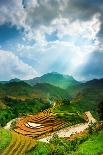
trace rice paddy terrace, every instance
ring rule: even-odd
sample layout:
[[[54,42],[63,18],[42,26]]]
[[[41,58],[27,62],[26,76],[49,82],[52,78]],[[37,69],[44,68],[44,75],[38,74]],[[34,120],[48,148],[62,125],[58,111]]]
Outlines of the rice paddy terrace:
[[[45,139],[46,138],[50,135],[51,135],[57,131],[59,132],[58,130],[60,130],[60,132],[61,135],[62,130],[59,129],[61,129],[69,125],[68,123],[58,118],[55,118],[55,116],[52,112],[52,108],[48,108],[50,109],[45,110],[34,115],[23,116],[23,117],[17,119],[16,122],[16,126],[14,130],[10,130],[11,134],[11,140],[8,146],[7,145],[5,150],[4,148],[0,153],[2,155],[25,155],[26,153],[27,152],[34,147],[35,147],[37,140]],[[94,120],[91,116],[89,112],[87,114],[86,112],[87,119],[88,117],[88,122],[92,120],[92,118],[94,122]],[[62,134],[64,138],[64,132],[68,134],[69,137],[69,133],[70,128],[68,126],[68,131],[64,131],[64,129]],[[87,125],[86,128],[88,127],[88,123],[85,125]],[[72,128],[73,132],[75,127]],[[78,127],[80,128],[80,123]],[[84,124],[81,125],[84,127]],[[81,129],[84,130],[84,129],[85,128]]]
[[[6,148],[1,151],[1,155],[25,155],[27,151],[28,151],[35,146],[37,140],[42,137],[46,137],[48,134],[58,130],[62,128],[66,125],[68,125],[63,121],[61,121],[61,120],[57,118],[55,120],[55,116],[51,113],[52,109],[48,109],[41,112],[37,113],[39,114],[24,116],[22,117],[17,119],[16,124],[16,125],[15,129],[10,131],[11,132],[11,136],[12,138],[10,143]]]
[[[53,131],[61,129],[64,125],[65,125],[67,124],[63,121],[60,121],[62,120],[56,118],[55,120],[55,118],[51,111],[51,109],[46,109],[48,110],[44,110],[44,111],[39,113],[35,115],[31,115],[25,116],[17,120],[16,127],[15,132],[19,133],[23,135],[35,138],[41,138],[39,137],[44,136],[51,132],[55,132]]]
[[[15,132],[16,131],[11,131],[11,134],[12,138],[10,143],[6,148],[4,151],[1,151],[1,155],[25,155],[25,153],[35,146],[35,140],[29,137],[24,136]]]

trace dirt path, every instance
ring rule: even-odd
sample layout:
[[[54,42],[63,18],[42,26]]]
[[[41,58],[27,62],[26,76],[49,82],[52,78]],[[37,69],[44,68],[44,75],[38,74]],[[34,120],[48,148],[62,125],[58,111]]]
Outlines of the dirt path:
[[[62,129],[58,131],[51,134],[51,135],[41,139],[39,141],[45,142],[49,142],[51,138],[52,138],[54,133],[55,133],[60,137],[69,137],[74,134],[79,133],[83,131],[88,128],[91,122],[94,123],[97,121],[95,120],[90,112],[86,112],[85,114],[88,119],[88,122],[87,123],[83,123],[79,124],[69,127],[68,127],[64,129]]]

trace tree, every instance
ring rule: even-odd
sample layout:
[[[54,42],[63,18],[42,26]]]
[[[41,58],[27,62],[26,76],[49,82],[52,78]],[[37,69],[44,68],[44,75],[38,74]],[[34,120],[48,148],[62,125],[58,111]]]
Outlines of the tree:
[[[62,101],[63,105],[70,105],[70,100],[68,99],[63,99]]]
[[[98,112],[100,120],[103,120],[103,101],[101,101],[98,105]]]

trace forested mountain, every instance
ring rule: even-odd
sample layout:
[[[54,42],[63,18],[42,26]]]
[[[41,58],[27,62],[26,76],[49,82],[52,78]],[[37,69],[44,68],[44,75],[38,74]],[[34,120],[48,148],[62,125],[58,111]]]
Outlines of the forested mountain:
[[[34,78],[34,79],[24,81],[31,85],[35,85],[37,83],[48,83],[61,88],[65,89],[70,86],[70,87],[73,86],[77,85],[81,82],[76,81],[72,76],[65,75],[54,72],[50,73],[49,73],[42,75],[44,76]]]
[[[91,111],[95,114],[97,114],[98,103],[102,101],[103,99],[103,79],[94,79],[90,81],[88,81],[84,83],[76,81],[73,77],[64,75],[58,73],[52,72],[54,73],[49,73],[44,75],[40,77],[35,78],[31,80],[22,81],[18,79],[13,79],[7,82],[2,82],[0,85],[0,96],[1,98],[5,96],[11,96],[15,98],[15,97],[20,99],[35,98],[41,98],[54,99],[58,99],[69,98],[73,104],[70,106],[74,106],[77,109],[82,112],[90,110]],[[1,100],[0,103],[0,107],[5,107],[4,103]]]
[[[37,83],[36,85],[32,86],[31,86],[25,82],[24,81],[20,81],[18,82],[11,82],[3,84],[0,84],[0,95],[1,97],[4,96],[22,97],[27,98],[31,98],[29,97],[33,98],[37,97],[39,98],[46,97],[63,98],[68,97],[68,92],[67,94],[66,90],[63,89],[52,85],[47,83]]]
[[[85,111],[90,111],[94,114],[97,115],[98,105],[103,99],[103,79],[96,79],[89,81],[85,83],[83,83],[76,87],[73,87],[71,91],[69,87],[67,90],[67,91],[70,95],[71,93],[73,98],[73,103],[77,103],[75,104],[77,108],[78,107],[79,110],[84,112]]]

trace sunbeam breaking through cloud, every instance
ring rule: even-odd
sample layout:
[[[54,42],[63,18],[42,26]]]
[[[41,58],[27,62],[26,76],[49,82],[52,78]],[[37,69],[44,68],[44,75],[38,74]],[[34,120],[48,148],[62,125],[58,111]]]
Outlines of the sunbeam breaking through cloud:
[[[101,71],[98,71],[97,66],[99,62],[100,57],[95,54],[96,53],[102,56],[101,54],[103,50],[102,42],[103,40],[103,2],[100,0],[96,1],[92,0],[56,0],[43,0],[45,1],[37,0],[29,0],[31,1],[23,0],[5,0],[1,0],[0,3],[0,55],[2,51],[3,56],[2,65],[6,63],[7,58],[5,54],[9,51],[17,58],[21,60],[18,63],[22,61],[22,64],[26,64],[26,70],[30,76],[26,76],[22,72],[22,78],[18,69],[16,75],[19,78],[27,79],[33,76],[40,75],[49,72],[55,71],[74,76],[77,80],[88,80],[94,78],[99,78],[103,76],[103,73],[100,74]],[[9,79],[13,77],[14,66],[12,64],[10,67],[11,72],[5,76],[4,71],[0,72],[0,77],[5,79]],[[32,71],[30,73],[27,67],[30,67]],[[96,63],[91,60],[92,55]],[[89,69],[87,67],[89,63]],[[95,70],[95,73],[91,70]],[[36,71],[36,74],[33,73]],[[91,71],[91,73],[88,72]]]

